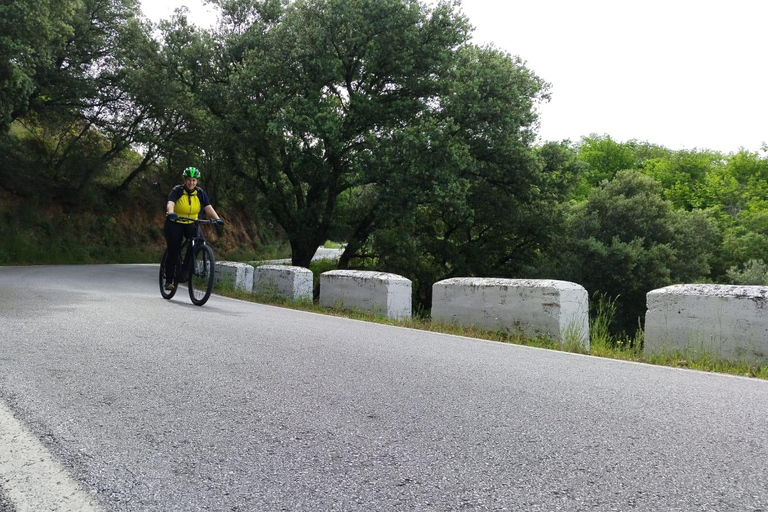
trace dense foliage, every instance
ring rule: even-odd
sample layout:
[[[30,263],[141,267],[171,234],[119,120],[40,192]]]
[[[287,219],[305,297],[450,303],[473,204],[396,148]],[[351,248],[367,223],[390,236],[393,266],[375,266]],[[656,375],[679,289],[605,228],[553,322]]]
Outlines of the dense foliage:
[[[202,29],[189,23],[183,9],[156,27],[142,16],[135,0],[18,0],[0,2],[0,184],[7,199],[0,212],[15,219],[0,228],[0,263],[46,261],[45,240],[83,229],[71,216],[92,220],[90,239],[80,241],[71,254],[84,260],[116,258],[96,247],[121,247],[118,238],[131,237],[133,245],[162,243],[157,221],[145,237],[116,229],[116,217],[134,208],[161,215],[163,199],[185,165],[202,167],[205,187],[220,210],[265,240],[286,240],[294,263],[307,266],[317,246],[330,239],[347,244],[339,266],[393,271],[413,280],[417,307],[430,308],[432,283],[453,276],[558,278],[578,282],[594,296],[610,297],[617,306],[614,330],[633,332],[644,314],[646,292],[676,282],[768,283],[763,255],[768,251],[768,157],[745,151],[726,155],[707,150],[672,150],[646,142],[613,140],[610,136],[590,134],[578,141],[537,142],[537,106],[548,99],[548,85],[518,58],[493,48],[471,44],[471,28],[458,2],[423,3],[416,0],[216,0],[221,16],[215,29]]]

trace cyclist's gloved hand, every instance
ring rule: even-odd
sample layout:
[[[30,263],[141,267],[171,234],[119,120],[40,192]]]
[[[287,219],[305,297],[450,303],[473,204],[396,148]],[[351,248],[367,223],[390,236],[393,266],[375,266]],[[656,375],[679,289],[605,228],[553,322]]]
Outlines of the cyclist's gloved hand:
[[[177,214],[173,213],[167,213],[166,216],[166,218],[173,222],[177,221],[179,217]]]
[[[216,225],[218,226],[222,226],[224,225],[224,221],[223,220],[219,218],[220,219],[216,219]]]

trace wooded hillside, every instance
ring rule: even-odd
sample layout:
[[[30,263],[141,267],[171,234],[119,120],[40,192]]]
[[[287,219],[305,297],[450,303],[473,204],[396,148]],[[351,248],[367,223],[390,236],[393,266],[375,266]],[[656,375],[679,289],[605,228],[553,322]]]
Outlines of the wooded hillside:
[[[644,141],[615,141],[608,135],[587,135],[579,141],[537,142],[537,107],[548,99],[549,85],[516,56],[470,43],[471,26],[451,1],[432,5],[410,0],[295,0],[220,0],[221,24],[207,31],[189,24],[182,12],[156,27],[145,19],[134,0],[20,0],[0,6],[0,209],[0,264],[156,261],[163,247],[161,208],[184,167],[194,165],[204,173],[201,184],[228,223],[224,236],[210,235],[223,257],[246,260],[290,256],[295,264],[307,266],[316,247],[327,240],[347,243],[340,267],[380,269],[413,279],[416,306],[429,309],[433,282],[455,276],[560,278],[584,285],[593,297],[617,301],[614,330],[633,332],[645,310],[645,292],[678,282],[768,283],[764,260],[768,244],[768,160],[766,151],[725,155],[704,149],[675,151]]]

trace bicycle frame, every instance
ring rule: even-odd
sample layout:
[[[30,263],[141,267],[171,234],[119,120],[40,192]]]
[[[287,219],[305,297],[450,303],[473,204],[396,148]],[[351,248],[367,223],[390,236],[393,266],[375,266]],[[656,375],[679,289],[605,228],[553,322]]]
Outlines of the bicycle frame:
[[[179,255],[180,260],[177,264],[176,277],[183,275],[188,278],[180,281],[185,282],[192,277],[192,261],[195,247],[199,245],[208,245],[198,225],[196,228],[196,235],[190,239],[184,240]],[[181,257],[182,253],[184,255],[183,260]]]

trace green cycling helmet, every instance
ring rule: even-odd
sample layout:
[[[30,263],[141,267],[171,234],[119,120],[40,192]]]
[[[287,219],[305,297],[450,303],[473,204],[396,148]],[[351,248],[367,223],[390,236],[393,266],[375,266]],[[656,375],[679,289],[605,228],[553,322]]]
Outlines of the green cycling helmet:
[[[189,167],[185,169],[184,170],[182,174],[184,178],[192,178],[199,179],[201,178],[201,174],[199,170],[197,168],[193,167]]]

